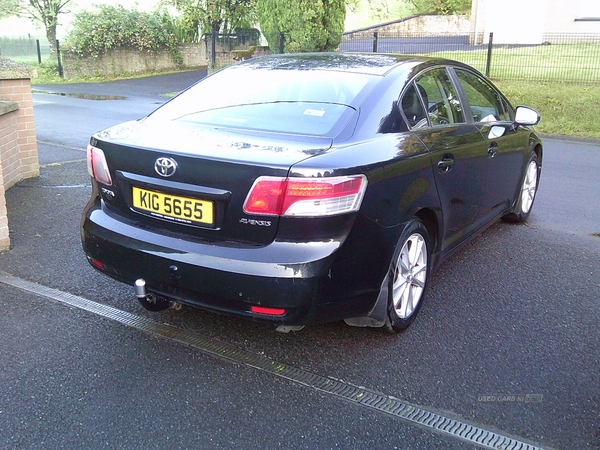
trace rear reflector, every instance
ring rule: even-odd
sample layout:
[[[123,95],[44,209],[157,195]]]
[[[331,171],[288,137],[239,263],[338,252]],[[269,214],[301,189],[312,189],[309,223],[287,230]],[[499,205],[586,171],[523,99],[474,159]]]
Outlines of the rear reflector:
[[[366,177],[362,175],[324,178],[296,178],[260,177],[256,180],[249,193],[244,204],[244,211],[248,214],[314,217],[342,214],[357,211],[360,207],[367,183]]]
[[[250,309],[252,313],[268,315],[276,316],[280,316],[285,314],[287,310],[280,308],[272,308],[259,306],[255,305],[251,305],[251,309]]]
[[[89,258],[89,260],[91,263],[91,264],[100,269],[104,269],[104,264],[100,261],[96,259],[92,258]]]

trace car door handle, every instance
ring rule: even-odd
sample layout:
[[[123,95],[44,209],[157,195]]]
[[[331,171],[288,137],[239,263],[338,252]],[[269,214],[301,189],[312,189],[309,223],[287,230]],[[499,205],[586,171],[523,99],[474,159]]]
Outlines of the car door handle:
[[[487,151],[488,154],[490,158],[492,158],[496,156],[498,149],[498,145],[496,142],[492,142],[489,147]]]
[[[438,169],[439,173],[443,173],[447,172],[451,170],[454,164],[454,160],[453,155],[447,154],[445,154],[442,158],[437,164]]]

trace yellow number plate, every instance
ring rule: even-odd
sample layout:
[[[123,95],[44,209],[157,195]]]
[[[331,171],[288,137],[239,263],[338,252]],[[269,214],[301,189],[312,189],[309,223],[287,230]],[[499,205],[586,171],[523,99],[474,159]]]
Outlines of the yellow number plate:
[[[205,225],[213,225],[213,202],[186,197],[170,195],[154,191],[133,187],[133,206],[138,209],[148,212],[155,216],[179,222],[191,224],[195,223]]]

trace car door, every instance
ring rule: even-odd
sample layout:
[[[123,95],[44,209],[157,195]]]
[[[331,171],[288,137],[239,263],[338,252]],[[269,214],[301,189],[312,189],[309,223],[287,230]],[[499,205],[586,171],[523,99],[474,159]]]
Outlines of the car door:
[[[476,73],[460,68],[454,68],[457,80],[463,90],[467,105],[472,115],[474,123],[481,133],[484,140],[482,151],[487,153],[486,177],[487,181],[486,193],[483,199],[480,220],[482,225],[498,217],[510,207],[517,193],[522,174],[526,144],[524,134],[518,132],[513,123],[513,114],[508,105],[492,85]]]
[[[427,71],[416,77],[412,85],[405,92],[400,103],[408,123],[430,152],[433,170],[442,210],[443,221],[440,251],[449,250],[470,235],[474,224],[479,218],[481,205],[485,192],[485,178],[487,158],[487,152],[484,148],[482,136],[477,127],[467,123],[465,114],[460,99],[445,67],[438,67]],[[425,106],[425,110],[420,112],[413,102],[416,94]]]

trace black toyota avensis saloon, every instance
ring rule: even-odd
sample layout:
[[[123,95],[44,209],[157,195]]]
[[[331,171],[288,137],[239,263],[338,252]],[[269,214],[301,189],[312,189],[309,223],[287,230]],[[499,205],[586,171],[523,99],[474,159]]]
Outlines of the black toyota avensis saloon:
[[[93,268],[130,286],[143,306],[154,311],[185,304],[268,322],[285,331],[309,324],[345,319],[349,325],[380,327],[397,333],[410,325],[419,310],[430,273],[456,248],[501,218],[523,223],[530,214],[540,178],[543,145],[531,127],[540,121],[537,111],[523,106],[514,108],[489,80],[467,65],[449,60],[378,54],[327,53],[280,55],[246,60],[208,76],[141,120],[125,123],[94,134],[87,151],[88,168],[92,177],[93,194],[83,213],[81,228],[83,248]]]

